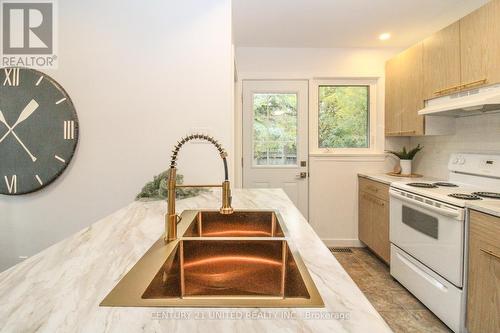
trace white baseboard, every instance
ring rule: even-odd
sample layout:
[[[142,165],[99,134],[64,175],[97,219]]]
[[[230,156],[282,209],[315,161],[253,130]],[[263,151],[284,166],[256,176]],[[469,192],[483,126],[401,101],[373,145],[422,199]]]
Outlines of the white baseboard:
[[[365,246],[362,242],[357,239],[322,239],[322,240],[327,247],[365,247]]]

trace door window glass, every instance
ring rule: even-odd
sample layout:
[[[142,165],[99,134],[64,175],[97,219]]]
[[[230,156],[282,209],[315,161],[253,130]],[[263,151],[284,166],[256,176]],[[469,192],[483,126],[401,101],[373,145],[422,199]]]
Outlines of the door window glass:
[[[253,95],[253,164],[259,166],[268,166],[297,165],[297,99],[297,94],[291,93],[257,93]]]

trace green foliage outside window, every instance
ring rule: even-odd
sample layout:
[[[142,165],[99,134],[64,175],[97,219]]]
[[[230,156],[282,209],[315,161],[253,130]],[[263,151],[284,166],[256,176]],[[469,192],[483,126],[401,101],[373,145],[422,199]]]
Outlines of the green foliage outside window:
[[[369,148],[369,86],[319,86],[319,105],[318,138],[319,148]]]
[[[253,125],[254,163],[257,165],[277,165],[296,164],[297,144],[297,94],[281,93],[269,94],[262,93],[253,95],[253,106],[254,118]]]

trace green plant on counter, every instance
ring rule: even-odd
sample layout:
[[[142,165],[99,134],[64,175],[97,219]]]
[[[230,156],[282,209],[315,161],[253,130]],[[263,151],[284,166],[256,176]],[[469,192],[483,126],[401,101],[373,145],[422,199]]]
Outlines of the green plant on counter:
[[[166,199],[168,195],[167,189],[169,174],[168,170],[167,170],[154,177],[153,180],[145,184],[141,191],[136,197],[136,199],[143,199],[162,200]],[[176,191],[176,198],[180,199],[197,196],[198,194],[203,192],[207,192],[207,189],[191,188],[178,188]],[[177,184],[183,184],[183,176],[177,173],[176,180]]]
[[[407,151],[405,145],[401,151],[386,151],[398,157],[399,159],[404,160],[413,160],[413,159],[418,152],[424,148],[419,145],[421,144],[418,144],[417,147],[416,147],[411,150]]]

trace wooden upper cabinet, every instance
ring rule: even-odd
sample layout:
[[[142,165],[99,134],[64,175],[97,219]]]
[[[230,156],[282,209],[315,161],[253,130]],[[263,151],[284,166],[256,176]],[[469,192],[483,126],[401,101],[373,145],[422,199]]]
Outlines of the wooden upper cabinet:
[[[484,6],[401,53],[386,63],[386,94],[385,117],[385,136],[413,136],[424,135],[425,127],[424,117],[417,114],[424,106],[424,101],[463,90],[468,90],[479,85],[500,83],[500,0],[492,0]]]
[[[422,43],[419,43],[391,59],[386,64],[386,84],[385,123],[385,132],[386,136],[412,136],[424,134],[424,122],[423,117],[418,115],[418,111],[423,108],[423,64]]]
[[[460,56],[460,25],[458,21],[453,24],[432,35],[423,41],[423,99],[428,100],[439,96],[439,92],[446,89],[457,86],[461,84],[460,65],[461,67]]]
[[[399,75],[398,71],[399,67],[399,56],[395,56],[395,57],[386,62],[385,92],[385,132],[386,136],[392,136],[399,135],[401,128],[401,100],[399,92],[401,91],[399,83]]]
[[[500,82],[500,0],[493,0],[482,7],[470,14],[460,20],[461,64],[461,68],[462,84],[468,84],[481,81],[486,80],[485,84],[492,84]]]
[[[405,136],[415,136],[424,134],[424,117],[418,115],[418,111],[424,107],[423,94],[423,43],[418,43],[401,53],[400,57],[399,71],[400,75],[401,117],[401,131],[400,135]]]

